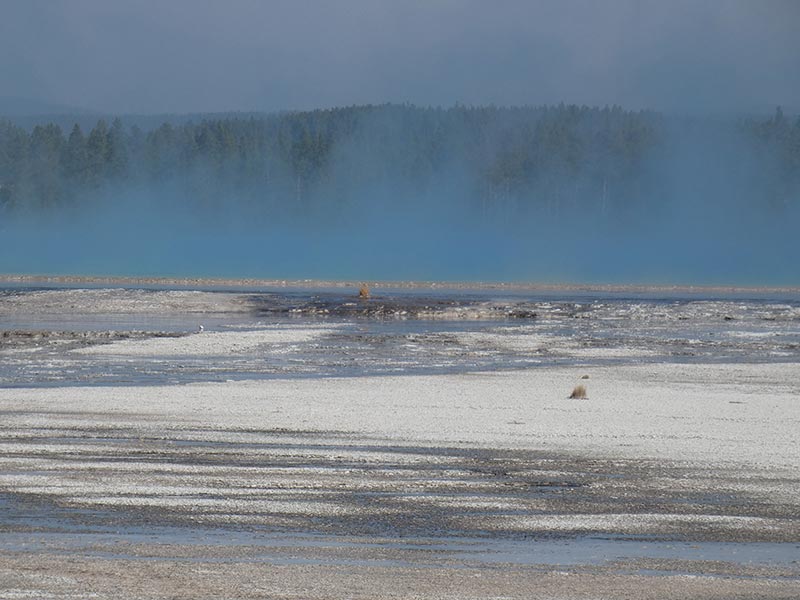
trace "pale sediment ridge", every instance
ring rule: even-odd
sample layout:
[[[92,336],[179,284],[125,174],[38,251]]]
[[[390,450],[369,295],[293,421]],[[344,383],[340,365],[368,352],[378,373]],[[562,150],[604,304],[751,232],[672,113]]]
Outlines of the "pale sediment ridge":
[[[218,427],[230,429],[337,431],[352,435],[401,442],[439,445],[466,444],[478,447],[560,451],[599,456],[670,460],[709,465],[727,464],[765,468],[800,469],[800,386],[797,363],[720,365],[654,364],[601,367],[544,368],[514,372],[423,376],[287,379],[138,387],[0,389],[0,407],[8,416],[4,426],[8,432],[22,416],[29,425],[62,419],[75,425],[125,422],[146,428],[149,422],[170,422],[175,427]],[[568,400],[569,392],[580,382],[588,387],[588,400]],[[317,335],[314,328],[297,335]]]
[[[201,335],[183,336],[152,336],[146,339],[124,339],[108,345],[97,345],[78,349],[74,352],[86,355],[136,356],[154,358],[197,357],[212,357],[251,352],[263,346],[269,346],[273,352],[280,352],[286,345],[307,343],[315,339],[335,331],[335,325],[324,327],[303,326],[281,327],[264,327],[258,330],[244,331],[206,332]]]

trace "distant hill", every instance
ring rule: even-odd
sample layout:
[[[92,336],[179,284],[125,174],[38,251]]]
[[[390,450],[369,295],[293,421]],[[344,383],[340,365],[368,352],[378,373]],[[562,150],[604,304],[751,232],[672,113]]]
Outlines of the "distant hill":
[[[16,117],[62,115],[66,114],[77,115],[88,115],[97,114],[97,112],[86,108],[54,103],[38,99],[8,96],[0,96],[0,116],[5,117]]]
[[[75,109],[71,107],[61,106],[64,111],[55,113],[15,113],[1,111],[2,101],[0,99],[0,119],[7,119],[17,126],[30,132],[35,126],[51,123],[60,127],[63,131],[69,132],[76,123],[85,131],[90,131],[101,118],[110,124],[118,116],[126,128],[137,127],[146,132],[156,129],[165,123],[180,126],[191,122],[198,123],[203,121],[213,120],[263,118],[272,114],[261,112],[188,113],[184,114],[114,114],[87,110]]]

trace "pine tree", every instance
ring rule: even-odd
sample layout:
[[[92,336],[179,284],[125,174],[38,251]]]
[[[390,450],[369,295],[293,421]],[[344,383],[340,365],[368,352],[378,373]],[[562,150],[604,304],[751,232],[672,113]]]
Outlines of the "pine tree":
[[[101,186],[105,183],[108,172],[109,144],[109,134],[108,127],[105,121],[101,119],[91,131],[87,139],[86,147],[87,153],[87,162],[86,177],[87,185],[92,188],[97,188]]]

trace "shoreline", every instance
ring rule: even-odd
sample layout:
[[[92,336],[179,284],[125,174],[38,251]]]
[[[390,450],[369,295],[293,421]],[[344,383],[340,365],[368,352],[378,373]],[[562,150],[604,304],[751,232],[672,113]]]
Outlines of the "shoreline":
[[[466,291],[517,291],[583,293],[681,293],[691,295],[768,293],[775,294],[800,294],[800,286],[764,286],[664,284],[612,284],[521,282],[441,281],[306,279],[186,277],[113,276],[14,274],[0,274],[0,286],[6,284],[17,284],[78,286],[83,285],[121,287],[151,286],[196,289],[239,289],[243,290],[273,288],[300,289],[331,288],[358,288],[362,282],[367,282],[373,289],[398,289],[421,290],[428,289]]]
[[[210,372],[211,381],[143,386],[0,388],[0,506],[3,541],[0,545],[0,597],[113,597],[125,600],[168,597],[305,598],[328,600],[338,593],[359,600],[451,597],[453,589],[465,590],[464,597],[559,598],[635,597],[656,599],[753,597],[782,599],[798,596],[800,573],[795,557],[800,531],[798,512],[800,389],[796,376],[798,363],[742,364],[640,363],[632,356],[622,366],[581,364],[504,372],[227,381],[222,374]],[[107,353],[149,369],[155,362],[186,362],[192,355],[213,366],[215,353],[252,352],[261,342],[302,343],[310,330],[272,330],[268,338],[207,333],[161,340],[116,341],[78,354],[102,366]],[[578,381],[588,387],[588,399],[567,398]],[[470,349],[485,348],[480,338],[471,338]]]

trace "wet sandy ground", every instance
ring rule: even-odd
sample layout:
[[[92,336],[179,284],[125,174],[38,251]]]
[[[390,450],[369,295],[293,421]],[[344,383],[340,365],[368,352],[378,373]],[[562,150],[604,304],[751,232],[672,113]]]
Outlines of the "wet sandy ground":
[[[234,380],[410,374],[445,374],[526,369],[533,367],[619,365],[637,363],[797,363],[800,358],[800,307],[796,295],[756,296],[748,300],[735,294],[710,298],[696,295],[671,296],[665,291],[625,295],[573,291],[565,296],[496,290],[377,290],[369,300],[360,300],[345,289],[287,289],[256,292],[153,289],[0,289],[0,386],[151,385]]]
[[[721,600],[763,598],[794,600],[797,596],[797,583],[773,579],[720,578],[679,575],[659,577],[641,574],[531,569],[505,565],[494,568],[445,568],[317,565],[274,565],[267,563],[191,563],[162,560],[148,562],[107,559],[97,560],[69,557],[38,556],[34,562],[29,557],[6,559],[0,569],[5,588],[1,593],[6,598],[280,598],[336,599],[341,598],[431,598],[464,599],[482,598],[575,599],[615,598],[652,600],[697,598]]]
[[[578,374],[573,368],[477,375],[247,382],[177,386],[0,390],[0,598],[797,598],[800,594],[800,487],[796,365],[661,365],[594,369],[589,380],[590,401],[570,401],[564,396]]]

